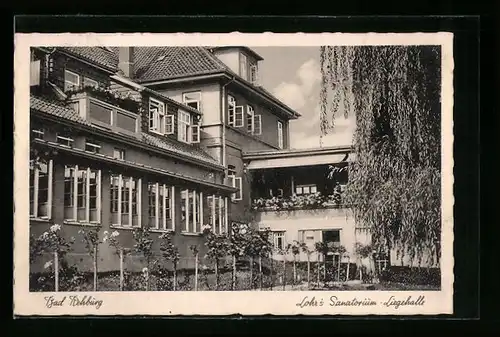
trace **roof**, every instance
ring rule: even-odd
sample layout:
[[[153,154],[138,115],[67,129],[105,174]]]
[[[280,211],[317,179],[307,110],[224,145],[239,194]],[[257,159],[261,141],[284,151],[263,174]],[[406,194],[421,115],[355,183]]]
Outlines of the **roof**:
[[[245,51],[245,52],[253,57],[259,61],[264,60],[264,58],[260,55],[250,48],[246,46],[218,46],[210,48],[215,51],[221,50],[232,49],[241,49]]]
[[[244,79],[234,72],[223,62],[206,47],[199,46],[179,47],[167,46],[165,47],[136,47],[134,56],[135,66],[135,71],[133,80],[138,83],[146,83],[158,81],[178,79],[196,76],[219,74],[227,74],[247,86],[251,88],[282,107],[292,113],[295,118],[301,115],[291,108],[261,86],[256,86]],[[118,71],[118,59],[119,47],[101,48],[103,47],[59,47],[59,49],[75,56],[112,70]]]
[[[192,146],[167,137],[161,138],[145,133],[141,133],[140,140],[143,144],[159,149],[175,153],[185,157],[213,165],[218,167],[221,166],[219,162],[197,146]],[[53,101],[41,97],[30,95],[30,108],[46,114],[54,116],[80,124],[84,126],[92,128],[99,131],[100,129],[81,117],[74,110],[63,105],[61,102]],[[127,136],[130,140],[134,140],[135,138]]]
[[[254,151],[245,152],[242,156],[246,159],[259,158],[259,159],[266,158],[276,158],[306,156],[325,154],[344,153],[352,153],[352,146],[330,146],[328,147],[307,148],[301,149],[294,149]]]

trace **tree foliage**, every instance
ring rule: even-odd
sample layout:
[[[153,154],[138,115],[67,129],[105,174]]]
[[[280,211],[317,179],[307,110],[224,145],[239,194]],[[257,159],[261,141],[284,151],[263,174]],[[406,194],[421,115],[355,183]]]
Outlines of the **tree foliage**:
[[[321,104],[321,128],[323,135],[331,131],[338,116],[355,116],[356,128],[353,139],[353,146],[356,158],[349,168],[349,182],[345,197],[353,207],[355,220],[371,228],[373,247],[378,250],[396,248],[399,257],[408,256],[412,261],[426,259],[430,264],[439,260],[441,224],[440,203],[440,162],[441,158],[440,101],[441,76],[440,63],[440,46],[336,46],[321,48],[322,89],[320,94]]]

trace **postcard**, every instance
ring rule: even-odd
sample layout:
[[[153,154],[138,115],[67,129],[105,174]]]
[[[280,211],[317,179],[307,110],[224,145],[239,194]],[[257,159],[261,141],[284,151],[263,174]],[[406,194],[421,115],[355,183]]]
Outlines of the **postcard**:
[[[438,33],[204,34],[96,34],[15,34],[14,115],[14,312],[15,316],[102,315],[424,315],[453,314],[453,33]]]

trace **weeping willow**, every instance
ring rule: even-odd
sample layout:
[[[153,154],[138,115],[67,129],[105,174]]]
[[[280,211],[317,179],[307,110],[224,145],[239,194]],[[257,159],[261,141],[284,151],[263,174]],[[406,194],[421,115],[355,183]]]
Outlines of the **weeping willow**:
[[[324,136],[334,128],[336,117],[353,115],[357,126],[352,140],[356,158],[350,167],[346,197],[353,206],[355,221],[371,229],[372,243],[376,249],[395,249],[398,257],[408,256],[411,261],[433,263],[439,262],[441,229],[440,176],[440,149],[441,143],[440,120],[440,46],[338,46],[334,47],[321,47],[320,54],[322,81],[320,96],[321,106],[321,131]]]

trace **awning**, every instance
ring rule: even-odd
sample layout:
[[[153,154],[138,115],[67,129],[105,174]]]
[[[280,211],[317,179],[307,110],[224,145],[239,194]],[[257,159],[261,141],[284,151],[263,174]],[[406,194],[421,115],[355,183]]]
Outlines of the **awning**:
[[[342,162],[346,158],[347,154],[345,152],[340,154],[330,154],[309,156],[305,155],[281,158],[255,159],[251,160],[247,167],[250,170],[271,168],[290,167],[310,166],[315,165],[334,164]]]

